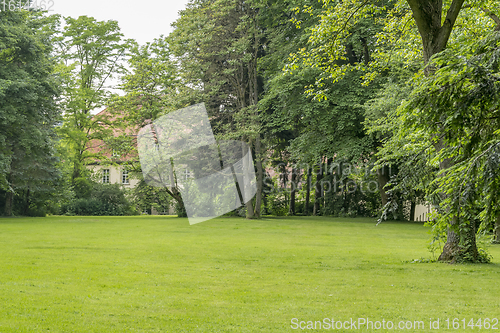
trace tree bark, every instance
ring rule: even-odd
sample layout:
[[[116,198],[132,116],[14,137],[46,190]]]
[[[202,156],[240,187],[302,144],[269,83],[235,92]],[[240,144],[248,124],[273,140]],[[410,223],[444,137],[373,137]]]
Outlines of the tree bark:
[[[443,0],[407,0],[412,12],[422,40],[424,61],[426,65],[433,55],[439,53],[445,49],[456,20],[465,0],[453,0],[447,12],[444,22],[442,23]],[[433,73],[428,69],[426,74]]]
[[[361,41],[363,46],[363,56],[364,64],[367,65],[370,63],[370,54],[368,45],[367,40],[368,39],[364,37],[360,39],[362,40]]]
[[[415,222],[415,217],[416,203],[413,199],[410,203],[410,213],[409,220],[413,222],[414,220]]]
[[[263,171],[261,153],[261,146],[260,133],[257,133],[255,145],[256,160],[257,176],[257,190],[255,200],[255,207],[254,214],[256,218],[260,218],[261,212],[262,193],[263,179]]]
[[[304,211],[304,215],[309,215],[310,196],[311,184],[312,172],[312,168],[308,166],[307,177],[306,190],[305,207]]]
[[[459,253],[460,236],[454,230],[458,228],[459,220],[458,216],[453,216],[449,224],[447,232],[447,240],[444,246],[441,254],[437,260],[441,261],[455,262]],[[439,165],[440,170],[445,170],[452,166],[452,161],[446,159],[441,161]],[[438,152],[442,150],[445,147],[442,138],[435,145],[435,150]],[[447,195],[441,194],[441,200],[445,200]]]
[[[457,233],[454,232],[452,228],[454,226],[458,223],[456,215],[450,223],[450,227],[448,228],[447,235],[447,241],[444,246],[442,252],[437,260],[442,261],[453,262],[456,260],[459,250],[459,244],[460,240]]]
[[[318,215],[320,209],[320,205],[322,194],[321,181],[323,177],[323,165],[321,162],[318,166],[318,171],[316,179],[315,190],[315,201],[313,211],[313,215],[316,216]]]
[[[30,188],[28,187],[25,197],[24,210],[24,215],[27,215],[29,210],[30,204]]]
[[[9,192],[6,193],[6,196],[4,210],[4,215],[7,216],[12,216],[13,195],[13,193],[9,191]]]
[[[425,75],[432,75],[435,69],[428,65],[431,57],[445,49],[456,20],[464,4],[465,0],[453,0],[447,12],[445,19],[442,24],[442,18],[443,0],[407,0],[412,12],[422,40],[424,61],[426,65],[425,71]],[[468,255],[477,259],[477,249],[475,235],[475,228],[471,226],[465,232],[460,225],[460,221],[458,216],[454,216],[449,223],[447,237],[447,241],[438,260],[455,262],[460,255]],[[437,152],[447,147],[441,138],[435,146]],[[440,170],[443,171],[451,166],[451,162],[445,160],[440,163]],[[466,248],[460,248],[460,244],[466,244]],[[459,230],[459,236],[454,230]],[[474,230],[473,235],[470,230]]]
[[[496,31],[500,31],[500,18],[494,13],[488,9],[484,7],[480,8],[494,21],[496,25],[494,29]]]
[[[475,262],[479,256],[476,241],[476,231],[475,222],[473,221],[466,223],[461,221],[459,216],[456,215],[451,218],[447,232],[447,240],[441,254],[438,259],[440,261],[445,261],[455,263],[459,257],[464,257]],[[446,170],[452,166],[454,162],[449,159],[446,159],[440,162],[440,170]],[[444,144],[441,138],[435,145],[436,152],[444,148]],[[447,194],[442,194],[441,199],[444,200],[447,198]]]
[[[297,182],[298,174],[299,170],[298,169],[294,167],[292,170],[291,180],[290,184],[291,188],[290,197],[289,210],[288,214],[293,216],[294,214],[295,216],[295,200],[297,189]]]

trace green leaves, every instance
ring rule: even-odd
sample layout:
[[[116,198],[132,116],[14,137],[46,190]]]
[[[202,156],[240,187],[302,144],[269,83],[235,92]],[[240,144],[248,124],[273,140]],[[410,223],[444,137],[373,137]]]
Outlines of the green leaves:
[[[110,126],[111,119],[105,115],[93,116],[90,112],[106,104],[110,96],[110,91],[106,85],[111,79],[124,72],[124,57],[131,41],[123,41],[117,21],[98,21],[91,17],[81,16],[76,19],[69,17],[65,18],[66,24],[62,32],[59,45],[61,49],[60,62],[58,69],[64,89],[61,105],[64,110],[64,120],[58,131],[65,145],[70,148],[68,158],[74,166],[72,175],[72,179],[81,178],[85,173],[85,165],[92,161],[101,157],[106,150],[91,150],[89,146],[92,141],[113,135]]]
[[[35,200],[50,191],[52,181],[58,178],[58,173],[55,167],[56,160],[53,152],[54,138],[53,129],[59,117],[59,111],[56,105],[56,99],[58,94],[57,83],[52,73],[55,63],[51,56],[52,20],[37,13],[19,12],[0,12],[0,19],[0,79],[0,194],[5,195],[6,201],[4,214],[25,213],[30,209],[30,202],[44,205],[44,200],[39,201]],[[23,207],[14,207],[14,198],[23,198]]]
[[[413,83],[414,89],[407,103],[401,108],[399,114],[405,134],[425,132],[427,136],[426,141],[435,146],[435,153],[428,162],[442,165],[439,177],[434,180],[435,189],[434,194],[441,197],[443,210],[437,222],[447,226],[450,220],[457,219],[458,223],[456,229],[465,234],[472,229],[467,229],[466,225],[480,219],[485,230],[490,229],[498,213],[500,171],[495,167],[500,143],[498,132],[500,125],[500,65],[500,33],[494,33],[470,45],[465,45],[459,50],[448,49],[432,58],[431,65],[437,69],[431,77],[416,77]]]

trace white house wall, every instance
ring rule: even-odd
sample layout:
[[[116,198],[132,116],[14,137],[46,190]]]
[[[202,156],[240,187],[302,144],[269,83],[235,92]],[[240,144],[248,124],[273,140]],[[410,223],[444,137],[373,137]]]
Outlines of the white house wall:
[[[110,169],[109,183],[114,184],[118,183],[125,188],[134,188],[139,182],[139,180],[131,177],[129,173],[129,184],[122,184],[122,168],[114,166],[89,166],[96,178],[98,182],[102,182],[103,171],[102,170],[106,169]]]

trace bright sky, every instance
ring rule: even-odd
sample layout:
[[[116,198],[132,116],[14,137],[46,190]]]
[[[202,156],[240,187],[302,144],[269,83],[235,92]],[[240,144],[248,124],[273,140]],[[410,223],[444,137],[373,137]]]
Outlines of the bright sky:
[[[130,38],[134,39],[141,45],[151,41],[163,34],[166,36],[173,30],[171,24],[177,20],[179,11],[184,9],[189,0],[169,0],[165,1],[145,0],[86,0],[82,1],[66,0],[46,0],[45,3],[50,10],[49,14],[59,14],[76,18],[82,15],[94,17],[97,21],[113,20],[117,21],[125,38]],[[117,84],[117,80],[112,80],[106,83],[112,86]],[[93,115],[101,110],[100,108],[92,111]],[[121,94],[119,90],[110,89],[115,92]]]
[[[68,0],[50,0],[46,2],[51,9],[50,14],[59,14],[76,18],[82,15],[92,16],[100,21],[109,20],[116,20],[121,28],[125,38],[132,38],[136,40],[141,44],[151,41],[162,34],[166,36],[172,31],[171,25],[178,17],[178,12],[183,9],[190,0],[169,0],[165,1],[145,0],[86,0],[82,1]]]

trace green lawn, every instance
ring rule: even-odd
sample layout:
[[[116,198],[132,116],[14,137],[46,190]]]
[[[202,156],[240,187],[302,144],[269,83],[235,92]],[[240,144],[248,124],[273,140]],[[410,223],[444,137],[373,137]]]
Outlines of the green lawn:
[[[437,263],[407,263],[412,259],[431,256],[427,249],[428,229],[417,223],[385,223],[379,226],[369,219],[301,218],[268,218],[257,221],[221,218],[190,226],[187,220],[169,217],[51,217],[0,219],[0,332],[293,332],[292,319],[300,321],[346,320],[364,318],[374,321],[424,321],[425,329],[405,332],[429,332],[429,318],[441,318],[439,332],[465,332],[473,329],[446,329],[445,318],[471,319],[500,318],[500,246],[492,246],[493,265],[452,265]],[[384,331],[358,328],[358,332]]]

